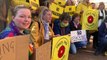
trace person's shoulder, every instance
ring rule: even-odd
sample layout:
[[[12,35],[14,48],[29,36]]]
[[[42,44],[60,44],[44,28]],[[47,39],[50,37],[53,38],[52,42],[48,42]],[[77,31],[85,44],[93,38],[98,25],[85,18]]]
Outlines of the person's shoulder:
[[[55,23],[59,23],[61,21],[59,19],[55,19],[54,22]]]
[[[0,33],[0,39],[2,39],[8,36],[8,35],[11,31],[11,29],[7,27],[7,28]]]

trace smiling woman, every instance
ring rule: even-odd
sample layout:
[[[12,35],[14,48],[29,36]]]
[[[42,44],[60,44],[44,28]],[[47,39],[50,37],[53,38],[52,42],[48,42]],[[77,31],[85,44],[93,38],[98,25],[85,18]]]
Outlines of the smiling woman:
[[[27,8],[23,5],[19,5],[20,6],[16,6],[14,9],[12,18],[12,22],[7,26],[5,30],[0,33],[0,39],[2,39],[6,37],[11,37],[19,35],[23,35],[24,33],[23,32],[24,30],[29,28],[31,21],[31,14],[30,9]]]

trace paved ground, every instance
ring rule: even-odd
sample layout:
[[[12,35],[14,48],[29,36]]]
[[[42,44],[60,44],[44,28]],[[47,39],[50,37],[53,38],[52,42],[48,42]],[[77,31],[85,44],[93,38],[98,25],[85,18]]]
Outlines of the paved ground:
[[[69,59],[67,60],[107,60],[107,56],[99,55],[100,56],[95,56],[94,53],[94,49],[92,49],[92,43],[88,45],[86,49],[79,49],[77,53],[78,54],[73,55],[71,54],[69,55]]]

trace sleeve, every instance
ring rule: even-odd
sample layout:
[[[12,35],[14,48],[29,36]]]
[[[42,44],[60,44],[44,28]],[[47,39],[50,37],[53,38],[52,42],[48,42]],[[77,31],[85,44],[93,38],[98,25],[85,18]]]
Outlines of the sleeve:
[[[105,36],[105,32],[106,28],[105,23],[102,23],[101,26],[100,25],[98,32],[99,30],[99,35],[100,37],[104,37]]]
[[[60,24],[59,20],[55,20],[54,22],[53,31],[55,35],[60,34],[60,27],[59,22]]]
[[[70,31],[76,30],[75,29],[74,24],[72,20],[70,23]]]
[[[40,37],[39,33],[39,29],[38,22],[34,22],[33,24],[32,22],[31,30],[31,34],[30,32],[31,38],[31,39],[36,49],[37,48],[40,46],[39,37]]]

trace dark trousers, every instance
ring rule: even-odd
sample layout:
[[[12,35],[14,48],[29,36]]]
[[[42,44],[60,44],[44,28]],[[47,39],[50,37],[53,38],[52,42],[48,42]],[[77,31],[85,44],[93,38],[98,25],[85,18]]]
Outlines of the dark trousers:
[[[103,37],[104,38],[99,38],[99,44],[96,50],[97,52],[102,53],[106,51],[107,49],[107,38]]]
[[[95,48],[95,50],[98,46],[98,31],[97,31],[93,33],[92,34],[94,38],[93,39],[93,48]]]

